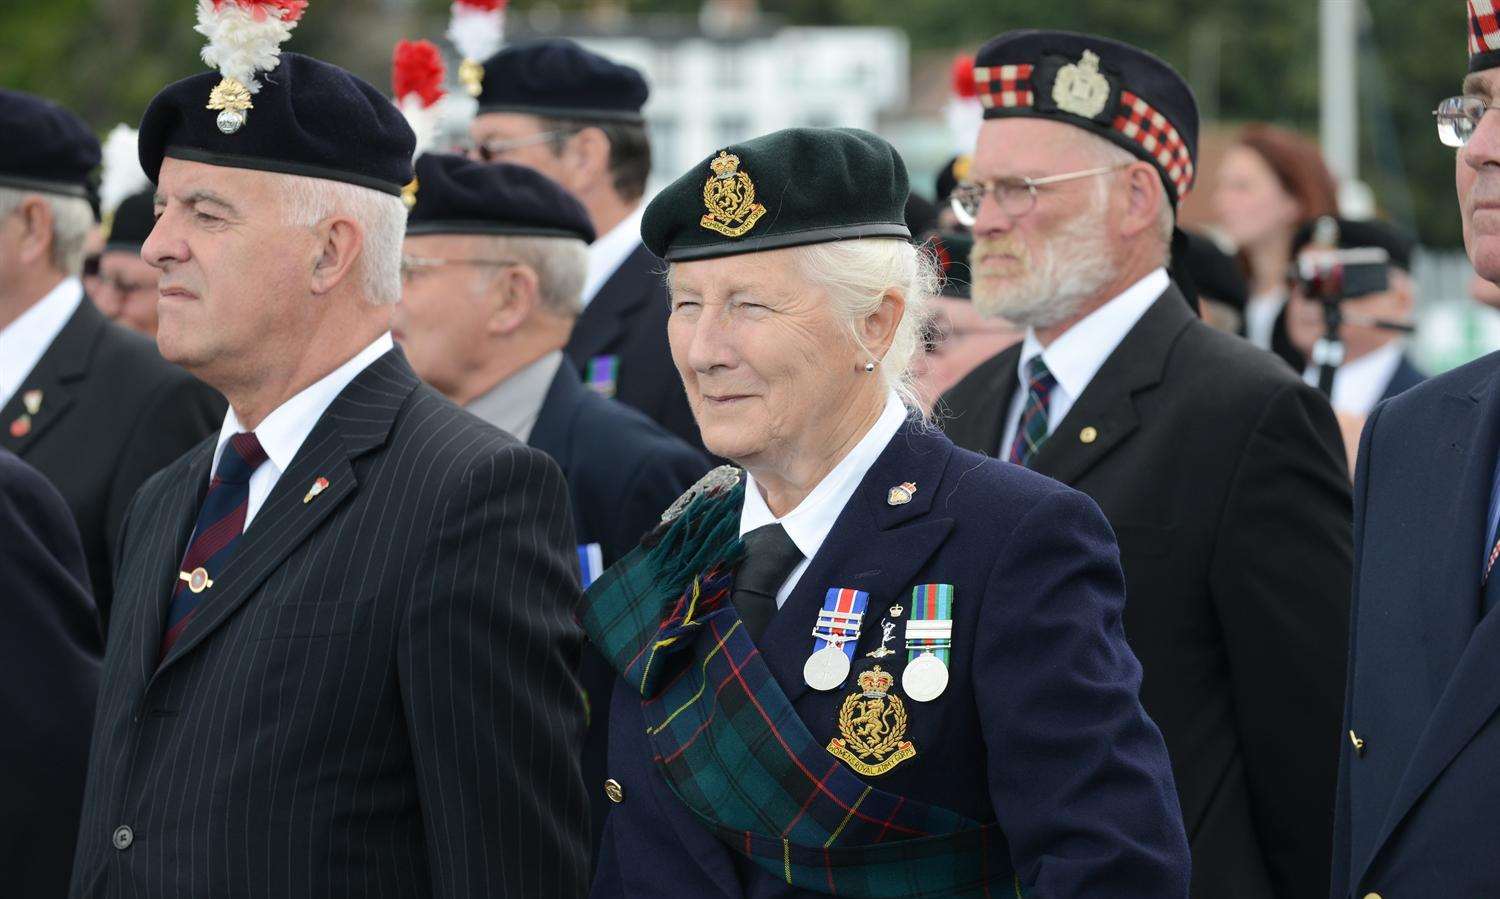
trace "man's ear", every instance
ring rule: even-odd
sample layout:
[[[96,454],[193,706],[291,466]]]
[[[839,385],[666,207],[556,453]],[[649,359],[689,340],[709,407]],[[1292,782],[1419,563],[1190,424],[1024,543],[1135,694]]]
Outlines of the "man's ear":
[[[1127,200],[1120,226],[1122,236],[1132,237],[1155,227],[1162,204],[1168,202],[1164,185],[1156,169],[1147,162],[1133,163],[1124,170],[1122,180],[1125,185]]]
[[[609,169],[611,145],[604,132],[599,127],[586,127],[569,138],[564,147],[564,162],[570,172],[573,182],[571,186],[575,191],[583,191],[611,178]]]
[[[326,294],[350,277],[363,250],[364,235],[362,226],[349,216],[333,216],[316,225],[314,230],[317,236],[311,286],[312,292],[316,295]]]
[[[30,265],[45,261],[50,257],[54,236],[54,219],[51,206],[47,201],[37,195],[28,195],[22,199],[15,211],[20,233],[18,256],[20,262]]]
[[[539,278],[534,270],[525,265],[510,265],[500,270],[494,277],[491,288],[494,304],[490,315],[486,322],[486,331],[493,336],[507,336],[520,329],[536,310],[540,302]]]

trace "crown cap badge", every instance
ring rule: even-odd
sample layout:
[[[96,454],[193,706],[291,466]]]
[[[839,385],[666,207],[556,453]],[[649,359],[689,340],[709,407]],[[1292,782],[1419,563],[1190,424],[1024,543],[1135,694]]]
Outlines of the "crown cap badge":
[[[721,150],[716,158],[710,161],[709,165],[716,179],[725,180],[733,177],[738,171],[741,159],[736,155],[728,153],[727,150]]]
[[[1112,92],[1110,83],[1100,70],[1100,57],[1091,51],[1085,49],[1079,61],[1062,67],[1058,72],[1052,88],[1052,98],[1059,110],[1090,119],[1098,117],[1107,107]]]
[[[879,665],[875,665],[873,668],[860,674],[857,679],[859,686],[866,697],[873,698],[886,695],[894,684],[894,678],[890,673],[883,670]]]

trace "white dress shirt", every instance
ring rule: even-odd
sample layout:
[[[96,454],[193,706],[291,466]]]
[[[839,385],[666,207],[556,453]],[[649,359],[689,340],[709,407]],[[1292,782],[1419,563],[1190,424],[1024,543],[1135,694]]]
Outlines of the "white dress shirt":
[[[387,332],[338,368],[284,402],[264,418],[254,433],[268,457],[252,475],[248,485],[248,502],[244,526],[246,530],[285,470],[289,467],[299,449],[334,399],[363,370],[395,346],[391,334]],[[245,430],[231,407],[227,412],[218,440],[210,472],[210,481],[226,444],[232,436]]]
[[[1018,363],[1019,386],[1010,406],[1002,442],[996,452],[1001,459],[1007,459],[1016,435],[1027,394],[1027,368],[1032,358],[1040,356],[1056,381],[1048,403],[1048,436],[1052,434],[1107,359],[1145,313],[1170,286],[1170,279],[1165,270],[1158,268],[1075,324],[1044,348],[1036,337],[1034,329],[1028,329]]]
[[[1368,415],[1383,396],[1402,360],[1403,348],[1401,340],[1393,340],[1379,348],[1336,369],[1330,401],[1335,410],[1358,415]],[[1304,381],[1313,387],[1318,387],[1320,368],[1310,364],[1303,373]]]
[[[837,519],[868,471],[899,430],[909,413],[893,391],[888,396],[882,414],[849,453],[835,465],[798,506],[779,519],[769,509],[753,476],[747,473],[739,536],[765,525],[780,523],[803,556],[803,560],[790,574],[776,595],[777,608],[783,605],[825,540]]]
[[[40,300],[0,331],[0,407],[5,407],[78,308],[84,297],[81,281],[75,277],[67,277],[60,282]]]
[[[1266,350],[1271,349],[1276,321],[1286,303],[1286,295],[1279,291],[1249,297],[1245,311],[1245,324],[1246,338],[1255,345]]]
[[[553,351],[526,366],[500,382],[489,391],[468,404],[466,409],[488,423],[512,435],[522,442],[527,442],[537,420],[547,394],[563,360],[562,351]]]
[[[625,261],[641,244],[641,234],[640,230],[645,204],[640,202],[635,209],[606,234],[598,237],[588,248],[588,261],[586,277],[581,297],[582,304],[585,308]]]

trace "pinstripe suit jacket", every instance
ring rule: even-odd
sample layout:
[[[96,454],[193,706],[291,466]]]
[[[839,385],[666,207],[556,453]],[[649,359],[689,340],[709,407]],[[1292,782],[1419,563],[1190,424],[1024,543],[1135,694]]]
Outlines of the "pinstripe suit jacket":
[[[582,637],[573,619],[577,598],[575,545],[564,478],[552,460],[458,409],[419,382],[399,350],[392,350],[359,374],[325,412],[247,530],[189,627],[159,666],[157,656],[170,591],[208,479],[213,442],[207,441],[143,485],[125,522],[114,620],[104,665],[72,890],[73,897],[574,897],[585,890],[587,810],[576,758],[583,711],[574,674]],[[330,485],[310,502],[303,497],[319,475]]]

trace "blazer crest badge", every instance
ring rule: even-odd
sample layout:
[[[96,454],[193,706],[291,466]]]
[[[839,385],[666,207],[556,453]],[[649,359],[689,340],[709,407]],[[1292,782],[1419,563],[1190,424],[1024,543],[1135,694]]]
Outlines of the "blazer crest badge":
[[[861,775],[876,776],[887,773],[902,762],[916,756],[917,752],[913,744],[904,738],[908,723],[907,714],[902,700],[889,692],[894,684],[894,676],[877,665],[857,677],[859,689],[847,697],[839,712],[838,725],[841,736],[833,738],[826,749]]]

